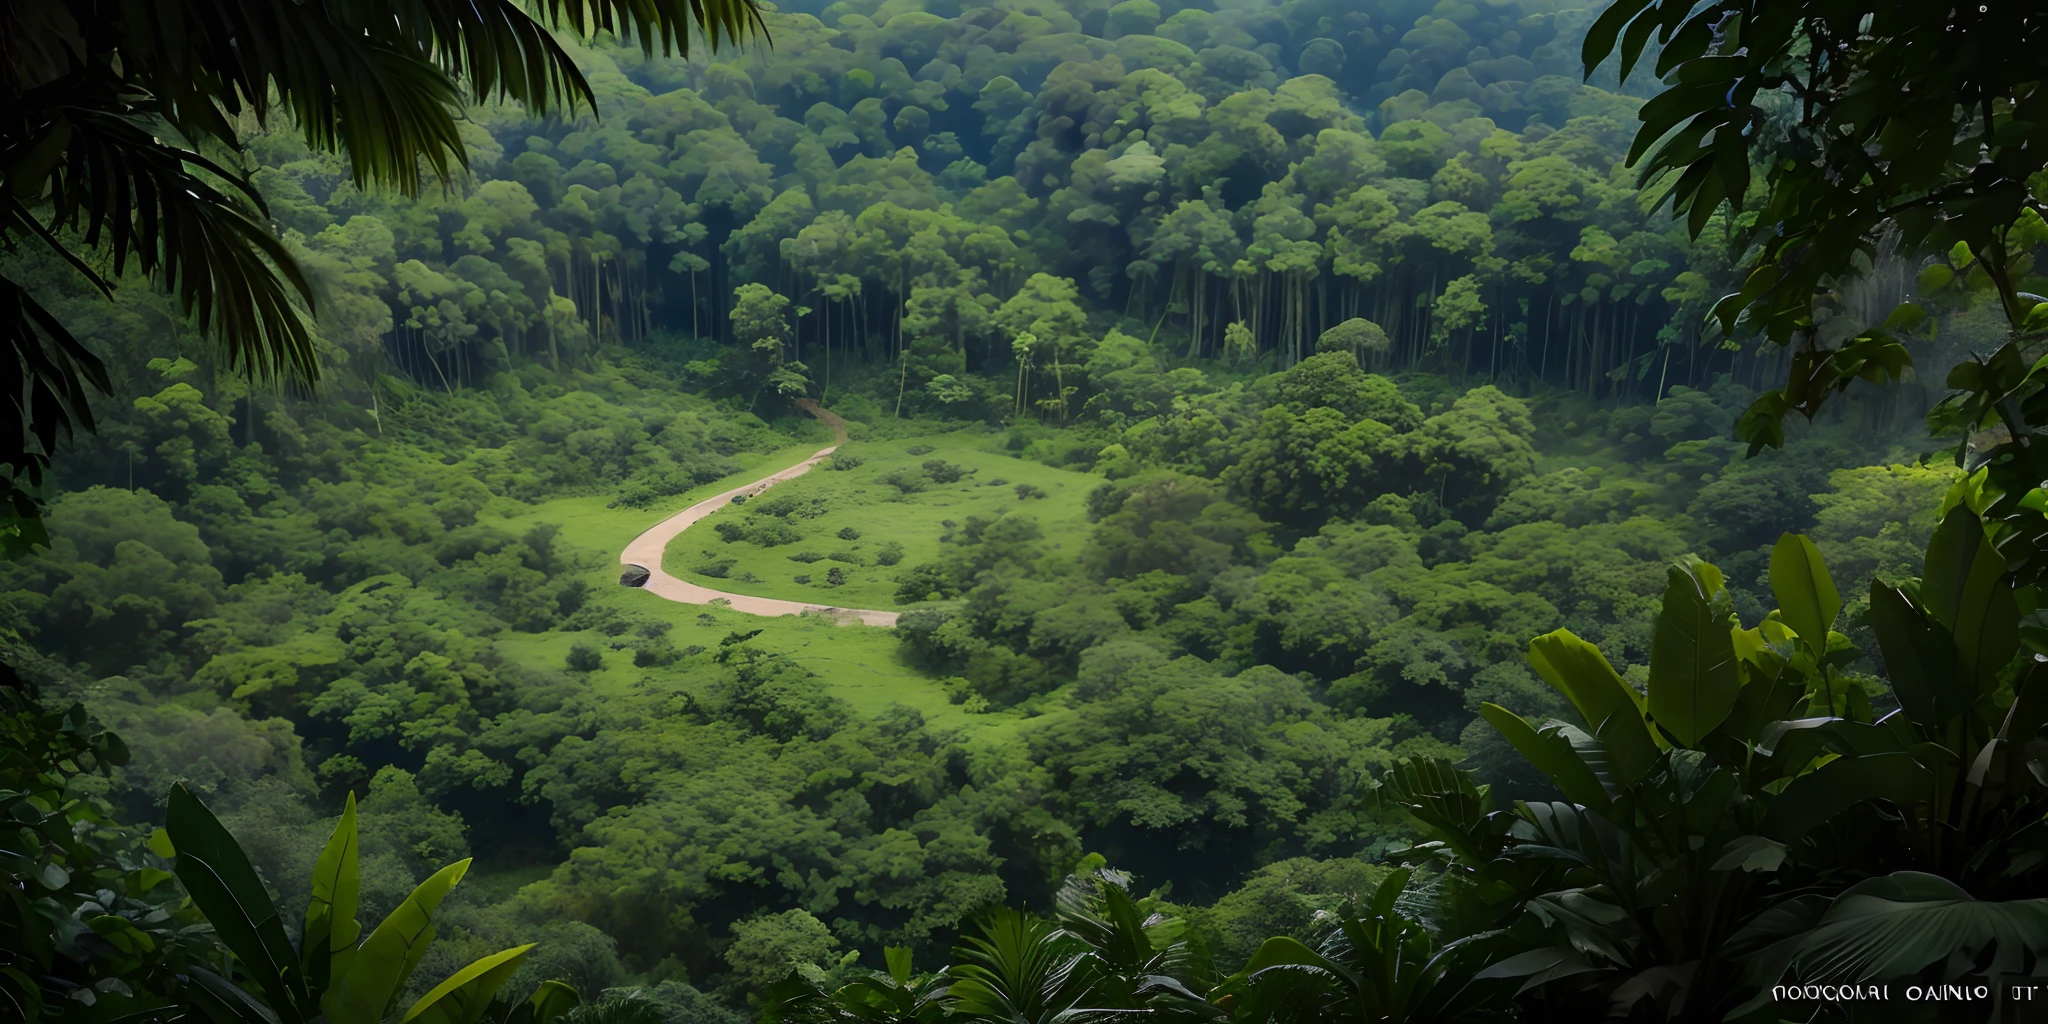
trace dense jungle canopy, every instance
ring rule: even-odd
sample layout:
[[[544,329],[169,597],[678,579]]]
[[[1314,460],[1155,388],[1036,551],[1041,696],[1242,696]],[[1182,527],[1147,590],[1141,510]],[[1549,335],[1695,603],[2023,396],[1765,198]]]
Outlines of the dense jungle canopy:
[[[38,984],[109,1020],[157,995],[204,1020],[379,1020],[417,997],[425,1020],[1063,1022],[1110,1011],[1207,1020],[1779,1019],[1751,996],[1774,981],[2048,971],[2048,682],[2035,560],[2048,501],[2031,456],[2045,176],[2026,177],[1993,242],[1879,219],[1852,245],[1779,246],[1814,106],[1750,85],[1748,149],[1665,151],[1669,176],[1638,176],[1663,95],[1721,110],[1686,71],[1768,38],[1779,5],[1814,21],[1768,71],[1818,95],[1831,3],[1685,5],[1564,0],[811,0],[761,8],[764,34],[685,55],[580,21],[549,36],[590,90],[450,93],[462,161],[417,158],[380,182],[296,122],[236,111],[213,182],[245,177],[273,264],[303,276],[305,372],[258,373],[154,264],[76,263],[24,245],[0,265],[105,371],[74,432],[22,444],[19,552],[0,564],[0,656],[40,698],[7,689],[8,795],[33,796],[51,835],[1,850],[54,909],[4,919],[17,943],[48,918],[53,952],[1,960],[18,1011]],[[675,512],[806,460],[835,437],[801,402],[846,418],[846,439],[811,472],[712,513],[644,567],[726,593],[901,613],[893,629],[674,602],[618,582],[626,543]],[[364,917],[432,915],[432,941],[354,1018],[320,996],[355,898]],[[1982,107],[1985,167],[2031,138],[2032,85]],[[468,962],[528,941],[461,1012],[429,991]],[[280,904],[274,932],[223,924],[205,885]],[[1892,953],[1855,952],[1845,907],[1881,905]],[[239,844],[247,881],[192,882],[194,863]],[[1971,32],[2042,32],[2003,4]],[[1686,158],[1746,186],[1688,184],[1671,203]],[[1769,289],[1827,256],[1796,305]],[[1963,922],[1944,932],[1896,908],[1939,904]],[[313,980],[246,966],[274,954]],[[1841,52],[1892,29],[1864,20]],[[461,888],[434,870],[473,857]]]

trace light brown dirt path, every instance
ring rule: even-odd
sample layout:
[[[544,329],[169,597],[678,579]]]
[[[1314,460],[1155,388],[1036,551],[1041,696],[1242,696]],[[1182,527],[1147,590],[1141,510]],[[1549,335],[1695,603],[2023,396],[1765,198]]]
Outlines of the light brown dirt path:
[[[836,432],[835,444],[822,449],[803,462],[763,478],[706,499],[655,525],[632,541],[619,556],[621,565],[644,567],[650,574],[642,589],[672,601],[699,605],[723,599],[735,610],[763,616],[777,616],[816,612],[834,613],[846,621],[893,628],[899,617],[895,611],[853,609],[721,592],[665,574],[661,565],[667,544],[686,529],[728,505],[737,495],[756,496],[778,483],[801,476],[836,450],[847,438],[844,420],[807,398],[797,404]]]

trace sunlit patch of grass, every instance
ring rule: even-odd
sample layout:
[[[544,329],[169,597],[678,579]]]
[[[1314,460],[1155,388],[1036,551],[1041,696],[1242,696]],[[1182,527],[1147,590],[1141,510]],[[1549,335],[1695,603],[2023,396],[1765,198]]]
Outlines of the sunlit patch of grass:
[[[974,516],[990,519],[1010,512],[1033,517],[1056,544],[1076,543],[1086,533],[1085,500],[1101,479],[990,451],[988,434],[969,432],[848,444],[831,460],[798,479],[782,483],[745,504],[723,509],[670,542],[663,567],[671,574],[721,591],[846,607],[890,609],[904,606],[896,594],[903,569],[939,557],[942,537]]]
[[[917,709],[933,727],[956,731],[974,745],[1002,742],[1061,714],[1029,718],[1018,712],[975,714],[952,702],[941,682],[905,662],[893,630],[839,624],[825,616],[760,617],[720,607],[682,604],[618,585],[618,551],[647,528],[691,504],[801,461],[820,447],[808,443],[769,454],[739,456],[747,469],[645,509],[610,508],[605,495],[559,498],[531,505],[501,504],[493,519],[515,535],[545,522],[561,527],[556,541],[571,548],[594,603],[615,609],[635,623],[666,623],[665,640],[681,657],[667,665],[634,665],[635,631],[612,636],[598,629],[498,634],[495,645],[506,660],[583,679],[599,694],[624,694],[642,686],[685,686],[706,677],[721,640],[760,629],[747,644],[789,656],[816,675],[857,713],[873,717],[897,703]],[[688,576],[719,589],[852,607],[894,608],[895,572],[937,555],[945,521],[1018,509],[1039,518],[1050,536],[1071,535],[1084,522],[1083,502],[1097,479],[985,451],[986,435],[964,434],[848,445],[848,470],[819,469],[768,491],[764,498],[825,499],[824,515],[794,519],[804,540],[774,548],[720,540],[711,522],[741,518],[744,508],[726,510],[690,530],[669,547],[669,571],[677,573],[678,551],[732,550],[736,565],[772,566],[785,577],[811,572],[820,580],[834,566],[850,576],[846,586],[756,585]],[[937,459],[974,472],[906,495],[879,477]],[[569,651],[579,643],[598,649],[601,667],[576,674],[567,668]],[[877,554],[891,542],[903,547],[897,566],[880,566]],[[1019,500],[1017,483],[1038,486],[1048,497]],[[808,565],[786,558],[800,547],[820,555]],[[907,449],[926,446],[932,450],[914,455]]]

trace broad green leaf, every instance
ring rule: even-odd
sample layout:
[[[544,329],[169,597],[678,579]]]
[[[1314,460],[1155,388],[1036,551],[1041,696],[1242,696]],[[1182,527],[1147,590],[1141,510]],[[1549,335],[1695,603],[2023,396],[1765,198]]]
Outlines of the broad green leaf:
[[[1917,282],[1918,291],[1926,295],[1932,295],[1947,288],[1955,280],[1955,271],[1945,264],[1935,263],[1921,270],[1918,275]]]
[[[1593,873],[1614,898],[1634,902],[1639,881],[1637,870],[1638,859],[1628,834],[1599,814],[1568,802],[1524,802],[1519,808],[1522,819],[1514,828],[1521,841],[1516,849],[1523,857],[1546,849],[1575,861]]]
[[[5,895],[6,913],[11,914],[13,920],[25,926],[13,928],[12,932],[17,960],[23,967],[36,966],[46,971],[50,968],[55,951],[55,938],[49,925],[35,923],[39,916],[29,902],[23,889],[12,885],[1,887]],[[28,988],[33,991],[41,991],[36,983],[28,982]]]
[[[1280,965],[1305,965],[1323,967],[1335,967],[1327,959],[1297,940],[1285,935],[1266,939],[1246,964],[1245,971],[1253,973]]]
[[[1597,648],[1568,631],[1561,629],[1534,639],[1530,644],[1529,659],[1540,676],[1571,700],[1608,752],[1610,769],[1615,782],[1626,787],[1641,777],[1659,758],[1659,749],[1644,720],[1642,698],[1621,679]]]
[[[358,839],[354,794],[348,794],[341,818],[316,864],[302,945],[304,968],[313,994],[324,993],[334,979],[345,975],[362,930],[355,917],[359,898]]]
[[[562,981],[551,980],[542,983],[517,1011],[521,1024],[549,1024],[564,1017],[581,1003],[581,998],[573,987]]]
[[[1857,337],[1846,343],[1830,360],[1830,364],[1846,384],[1847,377],[1855,377],[1874,382],[1902,380],[1905,370],[1913,365],[1910,353],[1902,344],[1883,335],[1872,333]]]
[[[1805,689],[1797,674],[1786,673],[1787,663],[1771,646],[1763,628],[1731,632],[1744,681],[1731,712],[1719,728],[1726,734],[1739,741],[1755,741],[1761,732],[1790,713],[1805,695]],[[1779,625],[1768,620],[1764,625]]]
[[[1825,651],[1829,628],[1839,613],[1842,603],[1818,548],[1804,535],[1782,534],[1773,549],[1769,569],[1769,581],[1778,602],[1782,618],[1807,646],[1817,653]]]
[[[1885,330],[1896,332],[1908,332],[1926,320],[1926,309],[1909,301],[1900,303],[1887,317],[1883,325]]]
[[[2006,563],[1986,537],[1979,517],[1965,508],[1952,509],[1939,526],[1927,549],[1920,601],[1931,617],[1949,628],[1963,666],[1980,690],[1987,688],[2019,648],[2019,609],[2006,574]]]
[[[1250,982],[1249,991],[1236,1007],[1247,1019],[1262,1020],[1276,1015],[1308,993],[1359,981],[1354,973],[1291,937],[1279,936],[1265,940],[1239,974],[1222,986],[1228,990],[1243,980]]]
[[[2048,751],[2048,745],[2034,739],[2048,719],[2048,664],[2033,661],[2028,672],[2014,683],[2014,698],[1996,735],[1982,747],[1968,774],[1969,784],[1995,791],[2023,780],[2030,746],[2035,758]]]
[[[1823,916],[1828,900],[1818,895],[1804,895],[1779,902],[1751,918],[1730,935],[1723,947],[1724,955],[1741,958],[1742,987],[1758,993],[1729,1015],[1735,1019],[1770,1002],[1770,987],[1783,979],[1793,953]]]
[[[2022,329],[2028,331],[2037,331],[2048,327],[2048,303],[2037,303],[2028,309],[2027,313],[2022,323]]]
[[[913,970],[912,951],[906,947],[889,946],[884,948],[884,957],[889,975],[899,986],[909,982]]]
[[[403,1024],[474,1024],[488,1008],[497,991],[517,970],[534,944],[526,944],[481,958],[452,975],[414,1003],[401,1018]]]
[[[1523,952],[1494,963],[1474,975],[1475,980],[1504,979],[1526,979],[1517,991],[1517,995],[1564,977],[1599,970],[1575,950],[1557,947],[1543,947]]]
[[[278,1015],[254,996],[226,979],[201,967],[188,967],[186,974],[188,984],[183,987],[182,998],[199,1009],[212,1024],[280,1024]]]
[[[1582,44],[1582,61],[1589,78],[1593,68],[1604,60],[1613,50],[1625,26],[1650,6],[1653,0],[1620,0],[1606,9],[1590,27]]]
[[[1490,792],[1474,783],[1471,773],[1457,768],[1454,763],[1439,757],[1401,758],[1375,781],[1375,792],[1382,801],[1404,811],[1436,833],[1464,858],[1479,862],[1490,860],[1497,850],[1498,832],[1487,832],[1488,816],[1494,808]]]
[[[70,872],[64,867],[54,861],[44,861],[31,877],[43,888],[52,892],[59,892],[69,885],[71,878]]]
[[[345,975],[334,981],[319,1003],[330,1024],[380,1024],[393,999],[403,988],[420,957],[435,936],[432,915],[449,891],[461,880],[471,862],[467,858],[445,867],[421,884],[373,930],[369,938],[361,944]]]
[[[1988,471],[1980,469],[1958,476],[1951,484],[1937,507],[1938,516],[1945,519],[1954,508],[1963,507],[1981,515],[1999,495],[2000,489],[1991,481]],[[1958,369],[1965,365],[1974,364],[1958,364]],[[2048,362],[2048,357],[2044,357],[2044,362]]]
[[[1856,883],[1834,900],[1819,925],[1801,941],[1793,962],[1801,976],[1855,982],[1913,976],[1932,963],[1950,959],[1981,964],[1988,975],[2016,974],[2048,953],[2048,898],[1994,902],[1979,901],[1948,879],[1918,872],[1904,871]]]
[[[1621,80],[1626,80],[1640,57],[1652,34],[1659,27],[1659,18],[1645,15],[1628,26],[1621,41],[1618,75]]]
[[[44,1019],[44,1005],[40,983],[22,970],[10,966],[0,968],[0,1007],[5,1007],[16,1019],[26,1021],[38,1021]]]
[[[1764,448],[1782,448],[1785,440],[1784,419],[1792,407],[1781,389],[1772,389],[1755,399],[1738,420],[1736,431],[1737,439],[1748,443],[1751,457]]]
[[[1720,871],[1741,870],[1747,872],[1769,872],[1777,870],[1786,858],[1788,847],[1784,844],[1762,836],[1746,835],[1730,840],[1723,848],[1723,856],[1711,866],[1711,870]]]
[[[1928,621],[1902,591],[1873,578],[1867,616],[1883,654],[1889,681],[1903,711],[1926,731],[1939,732],[1952,714],[1960,711],[1968,701],[1953,699],[1961,689],[1954,678],[1956,659],[1953,642],[1944,626]]]
[[[1482,703],[1480,713],[1533,766],[1543,773],[1570,800],[1602,811],[1609,806],[1608,796],[1595,773],[1575,752],[1569,739],[1555,731],[1540,732],[1517,714],[1496,704]]]
[[[1647,708],[1652,720],[1684,746],[1692,748],[1725,719],[1734,706],[1741,685],[1726,602],[1717,600],[1722,582],[1719,571],[1697,560],[1670,567],[1667,586],[1653,635]]]
[[[1373,910],[1382,917],[1393,916],[1399,898],[1412,875],[1412,868],[1402,867],[1391,872],[1383,879],[1369,901]]]
[[[173,871],[220,938],[281,1012],[293,1012],[309,1005],[297,957],[282,926],[280,915],[241,847],[200,800],[181,784],[173,786],[168,801],[166,833],[177,852]]]
[[[1841,757],[1794,779],[1774,799],[1758,831],[1763,835],[1787,844],[1860,802],[1881,798],[1908,805],[1925,800],[1931,791],[1932,775],[1910,754],[1900,753],[1861,757]]]

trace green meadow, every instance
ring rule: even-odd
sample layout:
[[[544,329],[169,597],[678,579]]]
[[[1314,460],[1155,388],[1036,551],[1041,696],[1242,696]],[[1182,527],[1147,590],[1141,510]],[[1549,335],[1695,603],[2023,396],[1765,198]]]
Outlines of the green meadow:
[[[995,440],[986,432],[970,430],[929,436],[849,443],[805,476],[780,484],[746,503],[724,508],[671,541],[662,566],[672,575],[721,591],[845,607],[892,609],[915,605],[924,595],[898,595],[903,569],[938,558],[942,539],[977,517],[986,520],[1010,513],[1031,517],[1056,548],[1078,544],[1086,527],[1085,500],[1102,478],[1017,459],[994,448]]]
[[[1051,536],[1085,522],[1084,497],[1099,478],[1019,460],[987,449],[988,434],[965,431],[932,437],[851,443],[839,449],[861,464],[849,470],[818,469],[766,492],[759,501],[786,497],[826,511],[816,517],[789,517],[803,533],[803,541],[769,547],[745,540],[724,542],[713,524],[748,519],[746,506],[734,506],[692,527],[672,542],[664,563],[669,572],[721,590],[857,607],[896,608],[894,575],[903,568],[936,557],[947,523],[1017,511],[1036,518]],[[672,644],[707,660],[726,638],[760,631],[748,643],[790,658],[819,676],[833,694],[864,715],[877,715],[895,703],[915,708],[929,722],[977,743],[999,742],[1065,713],[1061,709],[1034,718],[1021,711],[970,713],[952,701],[938,680],[906,663],[901,647],[890,630],[841,623],[824,615],[761,617],[713,605],[688,605],[618,585],[618,553],[635,537],[663,519],[700,501],[802,461],[822,446],[808,442],[767,453],[749,453],[734,459],[746,468],[643,509],[614,508],[604,495],[564,497],[531,504],[503,503],[495,509],[501,526],[516,533],[543,523],[558,525],[561,539],[578,549],[579,572],[595,596],[635,619],[668,623]],[[603,665],[582,675],[600,692],[620,694],[677,674],[636,667],[620,640],[596,630],[500,633],[496,643],[504,657],[532,667],[560,670],[578,643],[603,651]],[[943,460],[971,471],[961,481],[907,493],[880,479],[900,470],[919,470],[928,460]],[[868,564],[823,559],[808,566],[786,558],[801,549],[863,556]],[[720,579],[681,568],[716,558],[734,559],[733,579]],[[876,553],[892,540],[902,546],[902,558],[894,567],[877,564]],[[828,566],[846,566],[850,582],[836,589],[822,582]],[[1038,486],[1046,497],[1017,498],[1019,482]],[[820,582],[799,585],[790,579],[808,568]],[[835,535],[849,525],[862,535],[846,542]],[[745,582],[747,572],[763,582]]]

